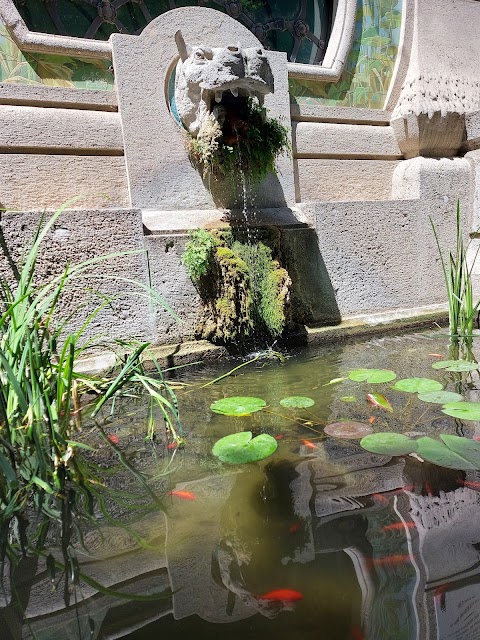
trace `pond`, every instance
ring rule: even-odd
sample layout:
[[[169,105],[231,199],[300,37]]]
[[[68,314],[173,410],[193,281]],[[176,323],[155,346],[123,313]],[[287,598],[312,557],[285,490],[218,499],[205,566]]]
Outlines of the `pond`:
[[[101,529],[85,532],[86,549],[76,551],[83,572],[112,590],[100,594],[94,586],[81,583],[69,608],[65,609],[61,593],[54,591],[46,571],[40,572],[30,592],[23,637],[50,640],[73,638],[121,638],[148,640],[156,638],[295,639],[359,640],[474,639],[480,638],[480,471],[444,467],[427,461],[417,453],[394,456],[367,451],[357,438],[340,438],[324,434],[325,425],[355,421],[376,431],[406,434],[413,441],[426,435],[439,440],[446,433],[473,439],[480,433],[480,422],[445,415],[441,403],[421,401],[415,394],[393,388],[399,379],[426,378],[438,381],[445,390],[461,394],[464,400],[478,400],[479,373],[432,369],[433,363],[463,357],[449,351],[448,338],[440,333],[419,333],[348,341],[300,350],[283,360],[267,353],[212,384],[206,384],[245,362],[239,361],[178,370],[179,379],[189,384],[177,392],[184,427],[185,447],[156,446],[156,457],[148,457],[149,473],[160,473],[165,508],[131,520],[127,529],[103,520]],[[246,431],[271,434],[279,446],[274,453],[261,461],[238,465],[225,464],[211,453],[215,441],[229,434]],[[143,442],[142,401],[138,401],[108,428],[130,459],[145,462],[149,448]],[[224,397],[261,397],[267,406],[251,415],[229,416],[213,412],[209,405]],[[352,380],[348,376],[357,369],[393,370],[397,378],[379,383]],[[309,408],[289,408],[279,404],[285,397],[310,397],[315,403]],[[132,598],[116,598],[113,591],[131,594]],[[161,594],[161,599],[142,601],[138,598]]]

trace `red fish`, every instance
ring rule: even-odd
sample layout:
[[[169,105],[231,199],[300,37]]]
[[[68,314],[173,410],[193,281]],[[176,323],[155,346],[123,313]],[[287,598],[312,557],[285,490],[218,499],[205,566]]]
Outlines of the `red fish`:
[[[369,423],[372,424],[378,419],[374,416],[371,416],[368,420]]]
[[[351,629],[351,635],[353,640],[365,640],[364,636],[359,626],[358,625],[354,625]]]
[[[434,353],[428,353],[430,354],[426,354],[433,357],[437,357],[441,358],[443,357],[442,354]]]
[[[278,435],[274,436],[274,439],[278,441],[282,440],[284,437],[283,433]]]
[[[282,602],[294,602],[303,599],[303,595],[299,592],[294,590],[288,589],[278,589],[256,597],[259,600],[265,601]]]
[[[169,450],[176,449],[178,445],[177,444],[176,442],[172,442],[174,443],[170,443],[167,445],[167,449]]]
[[[378,493],[375,493],[371,496],[376,500],[374,501],[380,502],[386,504],[388,504],[388,499],[384,496],[383,495]]]
[[[108,439],[111,443],[115,445],[119,444],[120,440],[118,436],[116,435],[107,435]]]
[[[384,533],[390,531],[395,531],[407,529],[412,529],[416,528],[416,525],[412,522],[399,522],[381,527],[380,532]]]
[[[294,533],[296,533],[301,527],[301,526],[300,522],[295,522],[289,527],[288,531],[293,534]]]
[[[479,441],[480,441],[480,436],[474,436],[472,439],[472,440]]]
[[[194,493],[187,491],[179,490],[175,490],[170,492],[170,495],[178,497],[182,499],[191,501],[196,499],[196,495]]]
[[[396,566],[407,563],[412,561],[412,557],[407,554],[396,554],[380,558],[375,558],[371,560],[371,564],[378,566]]]
[[[471,481],[465,480],[457,480],[457,482],[463,486],[476,490],[480,490],[480,482]]]
[[[302,440],[302,443],[307,447],[311,449],[316,449],[319,447],[313,443],[307,440]]]

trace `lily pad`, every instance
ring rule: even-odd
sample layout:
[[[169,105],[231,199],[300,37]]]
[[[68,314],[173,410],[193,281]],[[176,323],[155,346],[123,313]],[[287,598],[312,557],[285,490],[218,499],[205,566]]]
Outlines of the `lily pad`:
[[[280,400],[280,404],[284,407],[293,408],[307,408],[312,406],[316,403],[314,400],[308,397],[296,396],[291,396]]]
[[[443,467],[448,468],[462,470],[471,470],[476,468],[473,464],[453,451],[444,443],[429,437],[422,437],[417,440],[418,447],[417,452],[423,459]]]
[[[226,436],[217,441],[212,449],[212,453],[222,461],[231,464],[241,464],[253,462],[261,460],[269,456],[274,453],[278,446],[277,440],[268,434],[261,434],[252,439],[252,432],[241,432]]]
[[[466,372],[476,370],[479,368],[477,363],[464,360],[447,360],[445,361],[441,361],[435,362],[431,365],[433,369],[443,369],[448,371],[461,372]]]
[[[464,458],[469,462],[474,465],[476,469],[480,469],[480,443],[468,438],[456,436],[457,435],[440,435],[441,438],[446,445],[454,452]]]
[[[352,421],[347,421],[343,422],[338,422],[329,424],[324,428],[324,432],[328,435],[338,438],[353,439],[359,439],[373,433],[373,429],[368,425],[363,423]]]
[[[417,441],[409,439],[408,437],[402,434],[392,433],[374,433],[363,438],[360,442],[361,446],[368,451],[375,453],[394,456],[399,455],[404,455],[417,451]]]
[[[425,402],[432,403],[443,404],[455,402],[462,402],[463,398],[460,394],[448,391],[441,390],[439,391],[433,391],[425,393],[419,393],[418,396],[419,399]]]
[[[231,416],[246,416],[258,411],[266,406],[266,402],[260,398],[252,397],[228,397],[216,401],[210,405],[210,409],[216,413]]]
[[[375,407],[384,409],[392,413],[393,411],[393,407],[385,396],[381,394],[377,393],[371,393],[366,395],[366,399],[368,403]]]
[[[383,369],[356,369],[358,370],[351,371],[349,375],[349,379],[353,381],[360,382],[365,381],[369,383],[375,383],[373,384],[388,382],[396,378],[396,375],[394,371]]]
[[[410,393],[424,393],[442,390],[443,386],[441,383],[435,380],[427,378],[415,378],[410,378],[398,380],[393,386],[393,389]]]
[[[459,402],[451,402],[444,405],[441,411],[447,415],[464,420],[480,421],[480,402],[469,402],[465,401]]]

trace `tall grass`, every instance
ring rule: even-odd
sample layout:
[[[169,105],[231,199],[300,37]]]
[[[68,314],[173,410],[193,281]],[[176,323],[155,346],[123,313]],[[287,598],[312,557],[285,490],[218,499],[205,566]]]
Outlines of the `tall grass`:
[[[474,298],[472,280],[472,272],[478,253],[478,249],[469,267],[467,259],[468,248],[470,243],[464,244],[461,224],[460,203],[457,201],[456,216],[456,244],[454,252],[449,251],[448,259],[444,259],[437,232],[431,217],[430,219],[441,262],[448,300],[449,320],[449,333],[452,338],[469,338],[473,336],[474,323],[480,307],[480,301],[475,302]]]
[[[95,525],[102,515],[108,518],[105,493],[105,478],[88,457],[91,448],[77,436],[78,415],[88,396],[88,413],[97,420],[96,426],[104,441],[116,452],[118,460],[140,483],[145,508],[164,508],[145,475],[134,467],[120,449],[110,442],[98,418],[105,405],[122,395],[140,389],[146,392],[150,402],[148,437],[155,436],[155,406],[159,411],[172,437],[178,441],[181,427],[174,390],[165,381],[159,364],[155,362],[153,376],[144,371],[143,359],[149,345],[120,343],[123,361],[113,375],[87,375],[76,370],[76,363],[91,344],[84,336],[93,319],[111,300],[106,298],[91,312],[76,332],[67,331],[72,315],[62,319],[61,308],[63,293],[98,262],[125,254],[112,254],[65,268],[61,274],[42,284],[36,283],[36,266],[42,243],[63,210],[73,203],[74,199],[67,202],[47,221],[43,220],[36,230],[31,244],[13,282],[6,277],[1,278],[0,291],[0,558],[9,560],[12,580],[19,565],[30,565],[28,558],[43,553],[48,532],[53,522],[59,527],[65,580],[65,600],[68,605],[70,594],[69,583],[79,572],[72,549],[72,537],[75,531],[81,541],[80,522],[87,520]],[[138,514],[142,508],[141,504],[136,506]],[[117,497],[122,498],[121,492],[116,491]]]

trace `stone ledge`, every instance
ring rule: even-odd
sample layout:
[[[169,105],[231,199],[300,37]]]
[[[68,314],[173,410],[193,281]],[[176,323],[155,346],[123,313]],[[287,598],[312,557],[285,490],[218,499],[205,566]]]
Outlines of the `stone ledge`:
[[[48,108],[56,108],[103,111],[118,111],[116,91],[98,90],[88,90],[68,88],[18,84],[14,83],[0,83],[0,104],[26,106],[36,106]]]
[[[292,120],[302,122],[325,122],[351,124],[365,124],[375,126],[386,126],[390,124],[391,112],[378,109],[374,109],[330,106],[310,104],[299,102],[295,102],[290,104],[290,111]]]

